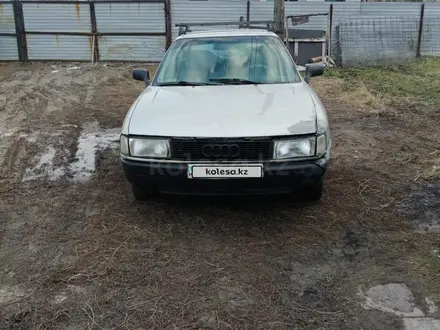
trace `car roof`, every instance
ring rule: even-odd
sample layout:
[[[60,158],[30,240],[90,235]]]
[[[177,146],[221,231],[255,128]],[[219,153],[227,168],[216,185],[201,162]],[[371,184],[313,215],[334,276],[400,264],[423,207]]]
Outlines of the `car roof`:
[[[223,30],[209,30],[189,32],[185,34],[178,36],[175,40],[182,39],[194,38],[211,37],[224,37],[247,36],[273,36],[277,37],[277,35],[273,32],[262,29],[227,29]]]

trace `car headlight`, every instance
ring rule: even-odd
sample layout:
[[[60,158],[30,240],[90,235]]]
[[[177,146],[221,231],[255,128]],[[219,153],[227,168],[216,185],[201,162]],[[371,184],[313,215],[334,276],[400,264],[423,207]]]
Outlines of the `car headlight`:
[[[161,158],[165,158],[169,157],[170,153],[169,141],[166,139],[137,138],[129,138],[129,145],[130,155],[136,157],[146,157]]]
[[[317,137],[316,156],[321,156],[325,154],[327,150],[327,138],[326,134],[322,134]]]
[[[123,155],[127,156],[129,155],[129,151],[128,140],[127,136],[123,135],[121,135],[120,140],[120,153]]]
[[[316,137],[309,137],[311,138],[295,139],[275,141],[274,148],[274,152],[273,159],[295,158],[308,157],[315,155],[315,151]]]

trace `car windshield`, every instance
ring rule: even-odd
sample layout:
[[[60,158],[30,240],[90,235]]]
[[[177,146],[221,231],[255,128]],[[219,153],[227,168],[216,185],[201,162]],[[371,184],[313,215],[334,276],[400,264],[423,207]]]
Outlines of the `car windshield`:
[[[164,58],[157,72],[153,85],[164,86],[213,85],[226,84],[284,84],[302,82],[300,77],[287,50],[279,39],[273,36],[236,36],[232,37],[205,37],[183,38],[174,42]]]

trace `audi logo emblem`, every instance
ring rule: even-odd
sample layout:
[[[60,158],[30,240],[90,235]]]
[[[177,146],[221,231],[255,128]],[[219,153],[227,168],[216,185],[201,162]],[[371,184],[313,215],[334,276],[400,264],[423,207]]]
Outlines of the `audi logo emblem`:
[[[240,154],[240,149],[238,145],[234,144],[210,144],[203,146],[202,151],[202,152],[205,157],[217,157],[215,158],[224,157],[236,157]]]

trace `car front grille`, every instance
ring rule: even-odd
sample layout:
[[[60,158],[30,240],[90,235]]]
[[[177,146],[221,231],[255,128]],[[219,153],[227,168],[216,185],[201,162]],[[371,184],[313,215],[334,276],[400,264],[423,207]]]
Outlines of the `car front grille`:
[[[192,139],[182,138],[173,138],[171,141],[171,158],[177,160],[197,161],[230,160],[265,160],[271,158],[272,144],[270,138],[252,138],[240,139],[218,138],[196,138]]]

